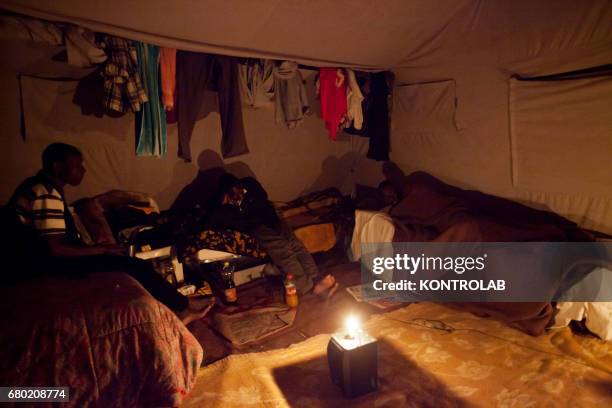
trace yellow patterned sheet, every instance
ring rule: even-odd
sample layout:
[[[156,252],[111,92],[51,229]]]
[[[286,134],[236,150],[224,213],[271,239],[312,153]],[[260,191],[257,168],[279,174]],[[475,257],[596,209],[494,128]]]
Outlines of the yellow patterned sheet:
[[[196,386],[182,407],[235,407],[354,407],[445,407],[468,406],[497,407],[577,407],[612,406],[612,343],[589,337],[572,334],[567,328],[550,331],[540,337],[533,337],[493,320],[484,319],[437,304],[419,303],[386,314],[373,316],[363,327],[379,340],[379,391],[351,400],[345,400],[330,380],[325,352],[330,335],[319,335],[285,349],[266,352],[230,356],[210,366],[200,369]]]

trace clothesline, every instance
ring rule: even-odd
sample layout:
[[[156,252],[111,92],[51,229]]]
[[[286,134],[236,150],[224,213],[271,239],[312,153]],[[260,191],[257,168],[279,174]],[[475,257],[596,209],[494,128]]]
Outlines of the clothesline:
[[[206,91],[217,91],[222,134],[221,153],[226,158],[249,153],[242,117],[242,102],[253,108],[274,106],[276,124],[283,124],[290,129],[298,126],[310,109],[301,70],[318,72],[317,93],[321,102],[321,116],[325,123],[330,139],[335,140],[338,130],[371,138],[367,156],[377,160],[388,160],[389,142],[389,120],[388,99],[391,88],[386,82],[385,72],[371,73],[359,72],[357,76],[351,69],[320,67],[289,61],[244,58],[170,49],[101,33],[97,35],[87,29],[70,25],[61,25],[61,29],[49,22],[42,22],[48,25],[43,31],[35,24],[28,34],[57,45],[63,33],[69,63],[82,67],[99,67],[104,81],[103,107],[118,112],[134,112],[137,116],[137,156],[161,156],[166,154],[167,144],[166,122],[178,124],[179,142],[179,157],[191,161],[190,140]],[[25,138],[25,124],[22,120],[23,135]],[[25,25],[34,19],[26,18]]]

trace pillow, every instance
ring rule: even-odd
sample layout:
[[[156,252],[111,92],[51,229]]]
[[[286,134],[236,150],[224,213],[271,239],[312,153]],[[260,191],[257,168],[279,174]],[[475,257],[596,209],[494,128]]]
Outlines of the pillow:
[[[69,210],[72,216],[74,223],[75,227],[83,242],[87,245],[93,245],[96,243],[92,239],[87,229],[84,225],[78,213],[75,211],[74,206],[69,206]]]
[[[92,198],[84,198],[74,203],[75,222],[83,239],[86,244],[98,244],[117,243],[107,216],[120,212],[135,213],[141,215],[145,218],[153,212],[157,213],[158,209],[157,204],[149,197],[143,193],[128,191],[112,190],[96,196]]]
[[[95,198],[84,198],[74,203],[75,215],[75,225],[78,222],[87,233],[80,231],[82,238],[86,244],[111,244],[116,242],[109,224],[104,213],[104,209]],[[88,241],[85,237],[89,237]]]

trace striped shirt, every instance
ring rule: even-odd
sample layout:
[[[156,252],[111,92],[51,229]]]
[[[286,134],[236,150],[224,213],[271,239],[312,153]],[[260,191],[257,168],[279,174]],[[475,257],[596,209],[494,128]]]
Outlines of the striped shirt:
[[[16,213],[19,220],[23,225],[31,227],[37,231],[41,236],[49,236],[66,235],[73,237],[74,230],[72,220],[68,212],[62,190],[53,185],[49,179],[43,172],[39,172],[36,176],[28,178],[17,188],[10,201],[10,205]]]

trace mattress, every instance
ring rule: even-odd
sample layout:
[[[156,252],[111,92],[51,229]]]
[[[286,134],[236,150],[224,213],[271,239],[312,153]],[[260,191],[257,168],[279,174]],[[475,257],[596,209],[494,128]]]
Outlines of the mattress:
[[[90,274],[87,278],[45,278],[1,289],[0,309],[4,323],[0,328],[0,384],[15,386],[70,386],[70,400],[66,407],[154,406],[163,407],[178,406],[194,385],[198,368],[203,359],[203,350],[199,343],[173,312],[153,298],[139,283],[125,273],[109,273]],[[56,405],[39,403],[41,407]]]

